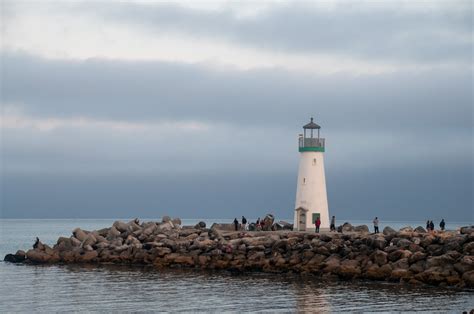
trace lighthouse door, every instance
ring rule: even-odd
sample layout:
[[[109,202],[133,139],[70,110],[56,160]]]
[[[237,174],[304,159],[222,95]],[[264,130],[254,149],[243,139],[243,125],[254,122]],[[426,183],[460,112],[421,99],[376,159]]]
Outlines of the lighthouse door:
[[[299,226],[298,230],[301,231],[306,231],[306,214],[304,210],[299,210],[299,218],[298,223],[299,221]]]

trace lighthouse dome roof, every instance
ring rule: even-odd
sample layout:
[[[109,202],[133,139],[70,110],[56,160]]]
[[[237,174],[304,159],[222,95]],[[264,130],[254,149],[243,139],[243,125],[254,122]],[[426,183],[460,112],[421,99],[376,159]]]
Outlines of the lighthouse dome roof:
[[[305,129],[320,129],[321,127],[317,124],[313,122],[313,118],[311,118],[311,121],[307,124],[302,127]]]

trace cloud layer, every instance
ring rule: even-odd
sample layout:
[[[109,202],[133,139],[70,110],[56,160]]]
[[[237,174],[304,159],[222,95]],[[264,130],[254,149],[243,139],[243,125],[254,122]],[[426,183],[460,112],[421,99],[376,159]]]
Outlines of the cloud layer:
[[[2,6],[1,91],[2,119],[2,214],[9,217],[36,217],[71,216],[83,206],[81,217],[94,216],[99,208],[104,211],[102,217],[113,216],[134,202],[143,207],[142,215],[172,210],[188,217],[194,214],[188,209],[195,205],[202,217],[213,217],[225,206],[225,216],[273,210],[283,217],[292,208],[298,158],[296,140],[303,124],[314,114],[327,140],[326,169],[332,210],[343,217],[354,218],[360,213],[365,219],[380,210],[388,217],[397,217],[394,212],[425,219],[427,212],[418,209],[431,209],[440,216],[449,209],[456,218],[473,220],[473,151],[472,4],[467,1],[435,3],[419,5],[410,2],[384,3],[362,2],[355,6],[342,2],[320,4],[302,3],[295,4],[209,3],[205,8],[184,2],[177,4],[69,2],[4,2]],[[61,190],[61,196],[53,197],[55,189]],[[182,192],[185,199],[177,201]]]

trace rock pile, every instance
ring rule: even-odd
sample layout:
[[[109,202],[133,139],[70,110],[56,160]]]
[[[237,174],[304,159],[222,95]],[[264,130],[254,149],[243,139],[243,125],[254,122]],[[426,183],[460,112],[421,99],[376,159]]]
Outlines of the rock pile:
[[[384,230],[383,234],[368,234],[364,228],[350,234],[330,233],[310,233],[287,231],[260,232],[224,231],[215,228],[207,229],[202,223],[192,227],[181,227],[179,219],[164,218],[162,222],[117,221],[109,228],[93,231],[88,231],[77,228],[70,237],[60,237],[55,245],[51,247],[38,241],[33,249],[6,255],[5,260],[11,262],[38,263],[97,263],[148,264],[157,267],[189,267],[246,271],[285,272],[309,273],[327,278],[384,280],[417,284],[445,285],[463,287],[474,287],[474,228],[465,227],[461,233],[449,232],[433,234],[406,229],[398,232],[392,229]]]

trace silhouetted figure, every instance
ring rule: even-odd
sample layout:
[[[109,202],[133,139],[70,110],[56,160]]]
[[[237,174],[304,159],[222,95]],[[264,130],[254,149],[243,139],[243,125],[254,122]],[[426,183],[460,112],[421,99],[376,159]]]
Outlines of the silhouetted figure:
[[[430,222],[431,221],[427,220],[426,225],[426,230],[429,231],[430,231]]]
[[[444,219],[442,219],[439,225],[442,231],[446,230],[445,229],[445,223]]]
[[[36,240],[34,244],[33,243],[33,248],[36,249],[37,248],[40,241],[38,237],[36,237]]]
[[[374,221],[373,219],[374,229],[374,233],[379,233],[379,222],[378,217],[375,217]]]
[[[430,230],[433,231],[434,231],[434,225],[433,221],[430,221],[429,225],[430,223]]]
[[[236,231],[238,231],[239,223],[237,219],[238,218],[235,218],[233,224],[234,222],[235,230]]]
[[[247,219],[243,216],[242,217],[242,221],[241,219],[242,225],[242,229],[245,230],[246,230]]]
[[[331,233],[332,231],[336,232],[335,221],[335,216],[332,216],[330,225],[330,229]]]

